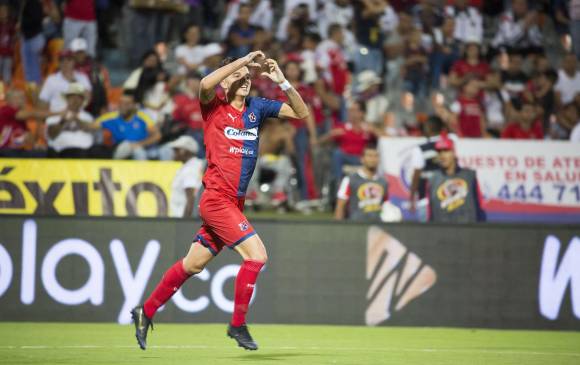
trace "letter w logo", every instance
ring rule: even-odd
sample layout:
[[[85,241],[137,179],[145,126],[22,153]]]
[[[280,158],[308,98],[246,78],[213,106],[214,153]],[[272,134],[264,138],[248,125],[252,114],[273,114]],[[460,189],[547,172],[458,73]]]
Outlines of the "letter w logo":
[[[377,325],[390,318],[392,310],[399,311],[411,301],[424,293],[434,285],[437,278],[436,273],[431,266],[423,264],[421,259],[415,254],[411,252],[401,243],[396,239],[379,228],[374,226],[369,228],[367,239],[367,267],[366,277],[371,283],[367,293],[367,299],[370,303],[366,311],[365,321],[367,325]]]
[[[548,236],[545,241],[541,268],[541,272],[539,286],[539,297],[540,313],[549,320],[557,320],[569,282],[571,289],[571,296],[573,312],[576,318],[580,319],[580,238],[574,237],[570,243],[568,248],[562,258],[559,267],[557,267],[558,258],[560,253],[561,244],[558,238],[554,236]]]

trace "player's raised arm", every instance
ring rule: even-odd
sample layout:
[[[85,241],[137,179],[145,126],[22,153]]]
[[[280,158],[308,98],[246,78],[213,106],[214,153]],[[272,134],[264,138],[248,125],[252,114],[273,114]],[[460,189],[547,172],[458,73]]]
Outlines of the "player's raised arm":
[[[255,67],[260,67],[260,65],[257,61],[261,59],[266,59],[262,51],[253,51],[244,57],[240,58],[235,61],[221,67],[216,70],[202,79],[200,85],[200,99],[201,103],[206,104],[210,102],[215,96],[215,87],[226,78],[244,66]]]
[[[280,109],[278,116],[281,118],[302,119],[306,119],[309,115],[309,109],[297,91],[287,80],[275,60],[271,59],[267,59],[264,66],[268,68],[268,72],[262,72],[262,75],[270,78],[273,82],[277,83],[286,94],[288,98],[288,104],[284,103]]]

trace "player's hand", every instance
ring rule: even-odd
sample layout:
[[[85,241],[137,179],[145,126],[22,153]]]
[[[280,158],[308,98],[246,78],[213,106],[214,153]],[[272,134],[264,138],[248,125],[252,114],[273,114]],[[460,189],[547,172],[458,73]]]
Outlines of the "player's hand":
[[[287,80],[286,79],[280,68],[278,64],[275,60],[271,59],[267,59],[264,64],[264,67],[268,70],[266,71],[261,73],[262,76],[266,76],[274,82],[278,84],[280,84]]]
[[[265,54],[261,51],[254,51],[245,56],[246,60],[246,65],[249,67],[262,67],[261,63],[266,59]]]

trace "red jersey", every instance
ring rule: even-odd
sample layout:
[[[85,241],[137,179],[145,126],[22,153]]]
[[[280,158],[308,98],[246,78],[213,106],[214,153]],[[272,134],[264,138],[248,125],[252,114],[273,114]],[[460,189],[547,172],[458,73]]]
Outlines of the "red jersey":
[[[317,125],[323,124],[325,119],[322,101],[312,86],[301,83],[296,88],[296,89],[303,99],[306,104],[312,109],[312,114]],[[286,94],[278,87],[269,94],[263,93],[261,95],[273,95],[276,99],[287,103],[288,99]],[[297,119],[288,119],[288,122],[296,128],[306,128],[306,124],[303,120]]]
[[[365,129],[355,130],[350,122],[345,124],[337,128],[343,131],[342,134],[334,138],[338,145],[341,151],[347,154],[359,156],[362,156],[365,147],[373,138],[372,134]]]
[[[241,112],[225,101],[223,97],[215,96],[213,100],[207,104],[201,104],[201,109],[204,122],[204,141],[206,148],[208,167],[203,179],[204,188],[217,190],[221,193],[231,197],[244,197],[258,157],[259,127],[265,119],[278,116],[283,102],[256,97],[247,97],[245,105]]]
[[[459,60],[454,63],[452,67],[451,72],[455,72],[459,77],[463,77],[467,75],[475,75],[479,80],[484,80],[491,71],[489,65],[485,62],[479,62],[478,64],[474,65],[469,64],[466,60]]]
[[[174,120],[180,123],[186,124],[191,130],[201,130],[203,127],[203,120],[201,106],[199,98],[190,96],[186,94],[178,94],[173,99],[175,107],[172,115]]]
[[[16,119],[17,109],[9,105],[6,105],[0,108],[0,149],[5,148],[19,148],[23,147],[27,128],[25,121]]]
[[[527,130],[523,129],[520,123],[516,122],[512,122],[507,125],[501,134],[501,138],[508,139],[544,139],[544,134],[542,124],[539,120],[533,123],[531,127]]]
[[[458,114],[458,133],[461,137],[474,138],[478,138],[482,137],[481,124],[483,113],[479,99],[473,98],[468,98],[464,96],[459,96],[456,102],[452,107],[452,111]]]
[[[65,17],[77,20],[84,21],[92,21],[96,20],[95,0],[69,0],[66,4],[64,11]]]

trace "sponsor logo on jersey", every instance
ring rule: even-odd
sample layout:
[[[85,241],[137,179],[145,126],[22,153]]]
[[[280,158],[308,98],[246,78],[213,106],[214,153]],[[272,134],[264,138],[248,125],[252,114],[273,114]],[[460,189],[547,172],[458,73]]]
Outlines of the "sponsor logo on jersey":
[[[436,192],[437,196],[440,201],[440,205],[442,209],[446,210],[447,212],[451,212],[465,204],[465,201],[468,194],[468,185],[466,181],[460,178],[455,178],[446,181],[438,187]]]
[[[235,121],[236,117],[230,113],[227,113],[228,117],[232,120],[233,123]]]
[[[366,213],[380,211],[384,198],[384,188],[380,184],[373,182],[368,182],[363,184],[358,188],[357,195],[359,201],[358,205],[361,210]]]
[[[224,133],[227,138],[237,140],[258,140],[258,128],[242,129],[238,129],[231,127],[227,127],[224,129]]]
[[[394,237],[376,226],[371,226],[368,231],[367,238],[367,253],[366,276],[370,283],[367,293],[368,306],[365,315],[366,325],[378,325],[391,317],[393,311],[401,311],[406,305],[426,292],[436,283],[437,277],[436,271]]]
[[[257,118],[255,114],[253,113],[255,112],[251,112],[248,116],[248,120],[249,118],[250,122],[255,123],[257,120]]]
[[[229,152],[236,155],[241,154],[247,156],[254,156],[254,150],[248,148],[242,147],[240,147],[230,146]]]

